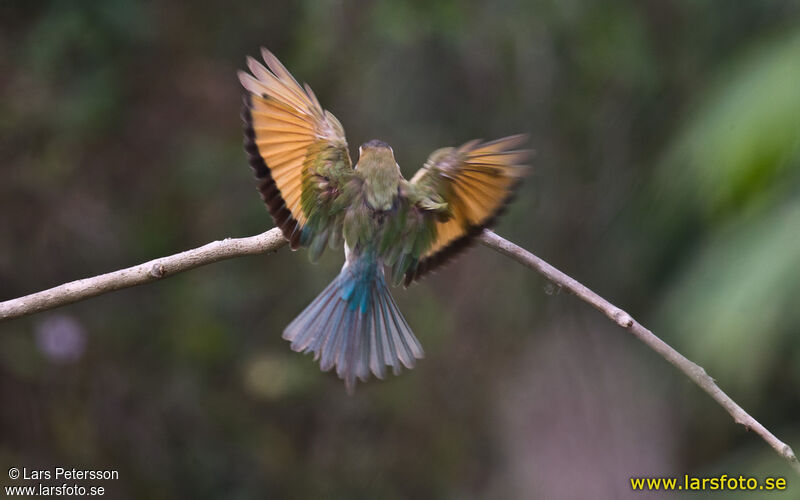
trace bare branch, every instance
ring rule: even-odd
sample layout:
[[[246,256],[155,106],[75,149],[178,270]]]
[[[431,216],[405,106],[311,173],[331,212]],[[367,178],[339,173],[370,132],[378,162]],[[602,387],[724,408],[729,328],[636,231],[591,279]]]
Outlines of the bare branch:
[[[89,278],[78,280],[25,296],[0,303],[0,321],[24,316],[79,301],[113,291],[155,281],[201,266],[222,260],[240,256],[260,254],[275,251],[287,244],[279,228],[274,228],[262,234],[245,238],[231,238],[212,242],[201,247],[173,255],[149,261],[139,265]]]
[[[582,284],[526,250],[510,242],[486,229],[480,237],[483,244],[501,253],[538,272],[557,285],[569,291],[601,312],[618,325],[628,331],[681,371],[708,394],[732,416],[735,422],[756,433],[780,455],[787,460],[795,471],[800,475],[800,463],[790,446],[780,440],[744,410],[721,389],[703,368],[685,357],[631,317],[628,313],[615,306]]]
[[[245,238],[227,239],[210,243],[201,247],[170,256],[157,259],[129,268],[64,284],[47,290],[0,303],[0,321],[25,316],[82,300],[109,292],[155,281],[207,264],[239,256],[260,254],[276,251],[287,244],[279,229],[275,228],[262,234]],[[685,374],[724,408],[736,422],[755,432],[765,441],[800,474],[800,463],[791,448],[776,437],[721,390],[703,368],[686,358],[633,319],[629,314],[610,303],[579,282],[527,251],[490,231],[486,230],[479,238],[483,244],[509,257],[538,272],[554,283],[571,292],[600,311],[615,323],[631,333]]]

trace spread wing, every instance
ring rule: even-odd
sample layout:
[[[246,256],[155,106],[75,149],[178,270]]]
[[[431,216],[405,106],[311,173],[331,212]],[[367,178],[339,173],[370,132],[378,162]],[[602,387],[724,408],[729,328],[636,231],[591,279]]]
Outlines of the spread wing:
[[[293,250],[303,246],[310,246],[312,260],[319,256],[329,241],[332,245],[341,238],[341,221],[346,203],[347,184],[353,179],[353,171],[343,128],[334,115],[322,108],[311,88],[307,85],[301,86],[271,52],[261,49],[266,67],[251,57],[246,60],[252,74],[241,71],[237,74],[247,92],[242,116],[244,121],[245,147],[258,182],[258,188],[276,224],[290,242]]]
[[[409,182],[410,201],[421,222],[415,236],[423,244],[415,244],[420,254],[398,259],[394,274],[404,273],[405,286],[464,251],[483,229],[492,225],[497,216],[501,213],[527,170],[524,164],[530,152],[526,150],[515,150],[528,138],[523,135],[516,135],[489,142],[472,141],[456,148],[443,148],[432,153],[425,164]]]

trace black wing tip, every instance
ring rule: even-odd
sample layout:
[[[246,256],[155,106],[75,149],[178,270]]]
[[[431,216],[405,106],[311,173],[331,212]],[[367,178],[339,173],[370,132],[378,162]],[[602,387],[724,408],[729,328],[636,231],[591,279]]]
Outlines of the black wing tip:
[[[261,180],[258,184],[258,189],[276,226],[280,228],[285,238],[290,241],[290,249],[295,250],[300,247],[300,225],[286,206],[285,202],[271,175],[270,170],[260,153],[256,143],[251,110],[252,106],[251,95],[247,92],[244,96],[244,103],[241,114],[243,122],[244,140],[244,149],[248,156],[248,161],[254,173],[256,179]]]

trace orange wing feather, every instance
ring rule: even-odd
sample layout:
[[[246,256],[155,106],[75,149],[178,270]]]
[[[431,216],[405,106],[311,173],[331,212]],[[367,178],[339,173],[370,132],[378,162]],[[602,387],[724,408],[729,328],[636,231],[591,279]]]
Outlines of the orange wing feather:
[[[483,229],[492,225],[497,216],[501,214],[528,169],[523,165],[531,152],[524,150],[513,150],[527,140],[525,135],[516,135],[481,144],[476,141],[472,141],[452,150],[447,155],[432,155],[425,167],[411,181],[416,183],[432,185],[447,203],[451,216],[447,219],[436,223],[436,237],[430,247],[423,253],[417,266],[407,271],[404,281],[407,285],[456,256],[469,246]]]
[[[268,68],[252,58],[247,58],[247,65],[252,73],[238,72],[239,79],[247,91],[243,113],[245,125],[245,148],[250,157],[250,163],[259,181],[258,187],[276,224],[291,243],[293,250],[300,246],[301,231],[308,220],[301,203],[304,176],[309,165],[314,163],[314,155],[320,152],[321,148],[311,148],[312,144],[323,142],[325,147],[343,149],[347,168],[351,167],[344,133],[340,124],[333,115],[323,110],[309,86],[301,87],[275,56],[263,48],[262,55]]]

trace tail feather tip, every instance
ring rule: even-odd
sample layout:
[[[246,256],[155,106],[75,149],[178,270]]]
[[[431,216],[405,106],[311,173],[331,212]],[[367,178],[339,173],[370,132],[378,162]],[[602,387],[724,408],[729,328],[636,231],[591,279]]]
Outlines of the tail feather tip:
[[[316,298],[306,308],[284,331],[282,337],[291,342],[291,347],[294,351],[312,353],[315,361],[319,361],[321,370],[326,371],[336,368],[337,375],[344,380],[347,393],[353,394],[358,379],[365,383],[371,374],[380,379],[384,378],[387,366],[391,366],[394,374],[398,376],[403,366],[412,370],[416,360],[425,357],[421,346],[403,317],[391,295],[381,272],[375,274],[375,279],[358,283],[370,289],[359,293],[359,307],[354,308],[348,299],[353,296],[353,276],[345,268],[340,275]],[[361,307],[365,302],[364,297],[368,297],[367,306]]]

